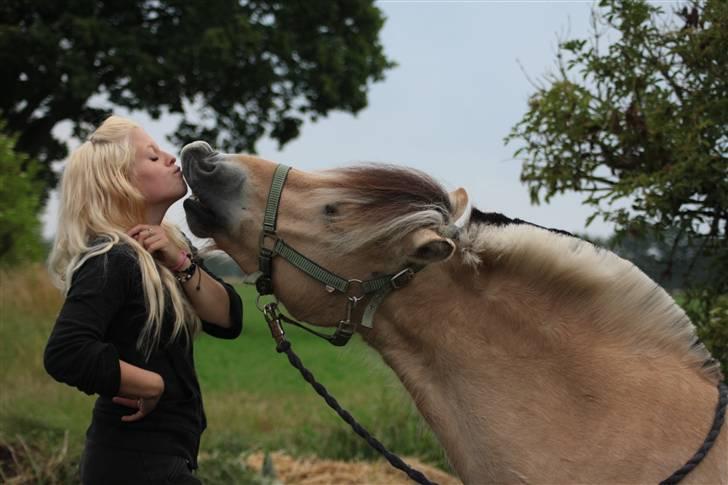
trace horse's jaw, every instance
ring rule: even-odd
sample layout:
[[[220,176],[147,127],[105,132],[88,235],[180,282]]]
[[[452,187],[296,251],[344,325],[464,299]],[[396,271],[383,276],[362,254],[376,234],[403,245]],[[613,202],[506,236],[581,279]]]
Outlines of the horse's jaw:
[[[473,427],[457,405],[465,395],[461,383],[446,376],[457,373],[460,365],[456,363],[463,350],[449,325],[453,315],[450,306],[456,306],[458,302],[444,296],[444,291],[434,291],[438,281],[449,280],[453,265],[460,264],[454,260],[432,266],[418,273],[409,286],[391,293],[381,306],[374,318],[374,329],[359,329],[363,340],[380,354],[385,363],[395,372],[421,414],[445,450],[449,461],[460,478],[466,483],[478,483],[483,472],[471,458],[475,455],[474,449],[479,449],[478,437],[472,433]]]

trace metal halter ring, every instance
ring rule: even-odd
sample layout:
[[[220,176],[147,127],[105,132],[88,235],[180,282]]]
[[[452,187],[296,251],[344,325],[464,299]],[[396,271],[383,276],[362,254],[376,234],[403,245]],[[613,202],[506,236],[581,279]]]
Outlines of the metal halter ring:
[[[363,286],[363,281],[359,279],[350,279],[346,282],[348,283],[347,290],[345,294],[348,299],[355,304],[363,299],[366,295]],[[350,291],[352,288],[352,284],[357,284],[359,287],[360,294],[356,295],[349,295]]]

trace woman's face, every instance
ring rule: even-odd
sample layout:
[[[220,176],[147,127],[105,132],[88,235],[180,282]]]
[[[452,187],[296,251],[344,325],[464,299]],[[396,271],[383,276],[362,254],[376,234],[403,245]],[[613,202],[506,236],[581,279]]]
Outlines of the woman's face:
[[[159,208],[166,210],[170,205],[184,196],[188,190],[182,175],[180,167],[175,164],[176,158],[168,153],[161,150],[151,137],[142,128],[134,128],[131,137],[135,152],[135,159],[133,165],[133,182],[143,195],[147,208]]]

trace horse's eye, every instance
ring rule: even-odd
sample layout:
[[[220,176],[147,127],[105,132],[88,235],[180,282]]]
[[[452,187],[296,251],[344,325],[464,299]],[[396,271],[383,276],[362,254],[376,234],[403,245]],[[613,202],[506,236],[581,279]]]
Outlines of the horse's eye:
[[[324,208],[324,214],[327,216],[334,216],[338,213],[337,208],[334,204],[326,204]]]

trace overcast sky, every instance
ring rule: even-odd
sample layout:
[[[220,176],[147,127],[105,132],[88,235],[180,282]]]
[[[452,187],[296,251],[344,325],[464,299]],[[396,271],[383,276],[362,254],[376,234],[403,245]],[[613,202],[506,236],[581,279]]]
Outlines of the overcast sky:
[[[356,116],[340,113],[304,125],[299,137],[279,151],[275,142],[263,139],[256,147],[260,156],[305,170],[328,168],[359,162],[386,162],[415,167],[432,175],[450,189],[465,187],[476,206],[551,227],[603,236],[612,233],[612,226],[596,219],[587,230],[584,223],[592,209],[581,204],[582,196],[574,194],[557,197],[549,205],[531,206],[526,186],[518,180],[522,164],[512,158],[515,146],[504,146],[503,139],[524,114],[528,97],[535,91],[528,78],[538,79],[555,69],[557,39],[588,37],[592,1],[551,1],[381,1],[377,3],[387,18],[381,37],[385,53],[399,65],[386,73],[386,80],[370,86],[368,107]],[[180,147],[172,146],[164,137],[176,127],[176,120],[167,117],[155,122],[140,113],[120,112],[141,123],[164,150],[178,154]],[[46,238],[55,232],[56,200],[53,196],[44,216]],[[168,218],[186,229],[180,202],[169,209]]]

